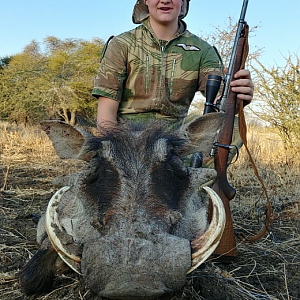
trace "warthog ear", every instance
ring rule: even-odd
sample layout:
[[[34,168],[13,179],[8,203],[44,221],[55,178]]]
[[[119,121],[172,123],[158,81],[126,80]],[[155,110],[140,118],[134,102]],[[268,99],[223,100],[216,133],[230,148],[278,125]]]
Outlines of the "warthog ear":
[[[89,133],[80,128],[71,125],[62,121],[56,120],[47,120],[40,123],[41,127],[46,133],[49,137],[55,149],[58,156],[63,159],[68,159],[72,158],[74,159],[78,158],[83,145],[88,138],[92,137],[92,134]]]
[[[221,128],[222,128],[225,114],[220,112],[221,113],[211,113],[194,118],[193,120],[183,125],[181,129],[181,133],[187,138],[189,142],[183,151],[182,155],[185,156],[197,152],[203,152],[204,156],[208,156],[212,148],[214,142],[215,142]]]

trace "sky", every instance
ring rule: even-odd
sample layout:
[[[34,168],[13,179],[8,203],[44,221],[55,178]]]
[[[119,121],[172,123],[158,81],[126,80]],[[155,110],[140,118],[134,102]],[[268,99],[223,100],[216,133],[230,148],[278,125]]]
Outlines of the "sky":
[[[20,53],[33,39],[40,43],[48,36],[54,36],[60,39],[73,38],[77,39],[90,40],[96,37],[105,40],[112,35],[116,35],[133,28],[137,25],[132,23],[131,18],[135,0],[42,0],[0,0],[0,57],[7,56]],[[264,52],[261,56],[261,62],[267,66],[279,65],[283,66],[285,61],[284,56],[300,54],[300,41],[299,37],[300,19],[300,0],[249,0],[246,19],[250,27],[259,26],[249,41],[251,49],[263,48]],[[225,29],[230,17],[238,22],[243,0],[217,0],[213,1],[191,0],[189,13],[185,20],[190,31],[198,35],[205,35],[214,31],[214,27],[218,27]]]

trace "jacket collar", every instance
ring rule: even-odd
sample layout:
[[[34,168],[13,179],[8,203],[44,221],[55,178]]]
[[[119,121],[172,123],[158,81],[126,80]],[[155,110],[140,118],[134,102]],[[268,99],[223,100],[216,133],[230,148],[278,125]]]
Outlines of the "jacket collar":
[[[179,20],[179,23],[178,30],[171,40],[173,40],[179,36],[180,36],[187,30],[187,26],[185,22],[183,20]],[[154,32],[150,24],[150,22],[149,17],[142,22],[142,26],[148,30],[153,37],[154,39],[159,40],[156,37]]]

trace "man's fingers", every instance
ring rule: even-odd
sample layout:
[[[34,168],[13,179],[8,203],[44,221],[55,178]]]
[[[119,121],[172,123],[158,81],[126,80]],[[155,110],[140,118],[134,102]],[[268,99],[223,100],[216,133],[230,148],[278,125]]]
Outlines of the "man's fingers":
[[[251,80],[242,78],[240,79],[239,79],[231,81],[230,85],[233,86],[247,86],[252,87],[252,85],[253,85]]]
[[[234,86],[233,88],[232,86],[232,91],[236,93],[246,94],[252,96],[253,94],[253,89],[251,87],[243,86]]]
[[[251,78],[250,71],[245,69],[242,69],[240,70],[234,74],[234,78],[239,78],[241,77],[246,78],[251,80]]]
[[[249,104],[252,100],[252,96],[248,94],[237,94],[237,98],[241,100],[247,101]]]

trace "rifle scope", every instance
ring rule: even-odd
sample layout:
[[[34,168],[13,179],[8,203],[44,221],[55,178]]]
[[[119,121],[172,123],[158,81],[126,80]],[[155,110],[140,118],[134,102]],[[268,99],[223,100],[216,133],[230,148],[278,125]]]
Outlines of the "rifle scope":
[[[218,75],[210,74],[212,75],[208,75],[208,77],[206,87],[206,99],[205,106],[203,114],[211,113],[212,112],[216,112],[219,110],[217,106],[214,103],[216,96],[220,88],[221,80],[222,82],[222,77]]]

